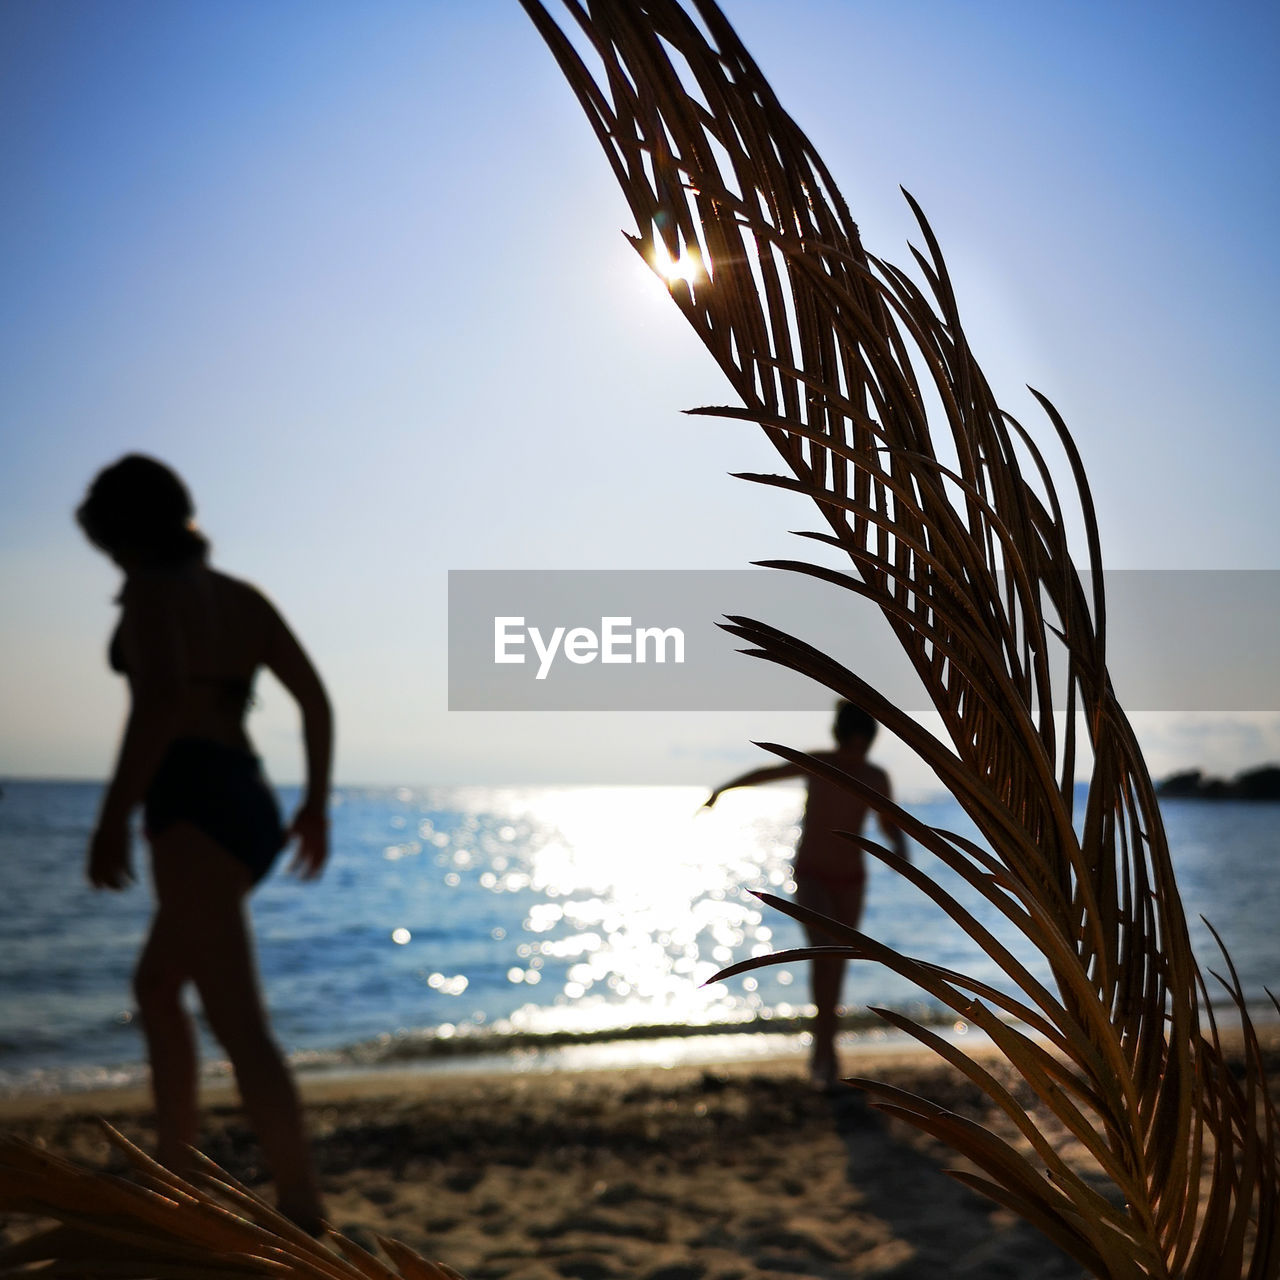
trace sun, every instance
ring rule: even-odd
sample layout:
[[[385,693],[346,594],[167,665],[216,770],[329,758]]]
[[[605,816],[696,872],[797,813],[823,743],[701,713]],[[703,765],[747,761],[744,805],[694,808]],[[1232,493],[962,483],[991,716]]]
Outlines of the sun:
[[[680,280],[691,285],[705,279],[707,274],[704,268],[701,257],[697,249],[682,249],[678,258],[672,258],[667,250],[659,243],[654,246],[653,265],[660,275],[671,285]]]

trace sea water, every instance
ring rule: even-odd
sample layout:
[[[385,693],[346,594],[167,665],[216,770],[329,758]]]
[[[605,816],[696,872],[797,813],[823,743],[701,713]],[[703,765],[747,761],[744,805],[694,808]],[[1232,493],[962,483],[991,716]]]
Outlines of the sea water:
[[[688,787],[340,788],[333,794],[332,862],[319,882],[300,884],[278,867],[251,898],[261,975],[276,1035],[299,1067],[529,1058],[560,1044],[612,1045],[612,1061],[639,1061],[654,1041],[763,1028],[796,1034],[809,1010],[806,965],[791,960],[718,982],[713,976],[726,965],[802,945],[800,927],[751,891],[786,895],[804,793],[787,785],[727,794],[713,811],[697,811],[705,792]],[[93,892],[83,878],[84,853],[101,793],[98,783],[12,781],[0,783],[0,1090],[11,1092],[87,1087],[142,1078],[143,1045],[128,983],[152,910],[141,848],[138,885],[123,893]],[[1223,934],[1248,995],[1261,1003],[1280,980],[1275,924],[1280,915],[1276,853],[1280,807],[1269,803],[1166,801],[1165,821],[1197,954],[1206,967],[1222,969],[1202,914]],[[910,954],[1007,987],[995,965],[933,903],[891,870],[872,865],[863,928],[875,938]],[[956,1016],[880,965],[852,964],[844,992],[849,1007],[885,1006],[945,1026]],[[1044,979],[1046,967],[973,891],[943,871],[937,878]],[[973,834],[956,802],[940,798],[907,806],[928,825]],[[202,1027],[205,1061],[218,1071],[221,1054]],[[933,856],[916,849],[915,864],[938,873]]]

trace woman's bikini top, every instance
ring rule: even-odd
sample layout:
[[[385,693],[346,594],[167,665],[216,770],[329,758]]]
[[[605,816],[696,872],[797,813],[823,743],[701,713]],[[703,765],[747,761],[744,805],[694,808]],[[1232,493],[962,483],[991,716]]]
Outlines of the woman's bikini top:
[[[233,704],[241,714],[253,698],[252,678],[229,677],[190,673],[187,678],[191,683],[213,687],[225,698],[228,704]],[[113,672],[127,676],[129,671],[124,654],[118,625],[108,645],[108,665]]]

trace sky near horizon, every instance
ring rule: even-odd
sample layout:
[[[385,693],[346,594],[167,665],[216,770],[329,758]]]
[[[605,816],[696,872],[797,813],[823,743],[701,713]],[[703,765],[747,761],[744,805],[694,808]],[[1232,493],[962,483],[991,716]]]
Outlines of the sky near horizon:
[[[680,409],[729,399],[721,374],[620,234],[630,218],[590,128],[516,0],[190,3],[10,0],[0,11],[3,289],[0,293],[0,600],[0,775],[102,777],[109,764],[125,696],[103,663],[117,576],[82,540],[69,515],[95,470],[128,450],[156,453],[187,477],[220,566],[261,584],[295,625],[329,681],[339,715],[338,780],[375,783],[712,782],[754,760],[751,738],[820,744],[827,717],[814,713],[448,713],[444,679],[448,569],[733,569],[799,549],[785,531],[807,525],[802,503],[731,479],[729,471],[772,469],[771,451],[755,427],[682,417]],[[973,345],[1004,406],[1049,439],[1024,384],[1046,392],[1073,428],[1094,488],[1109,568],[1280,569],[1275,323],[1279,16],[1271,5],[971,4],[725,0],[724,11],[836,176],[872,252],[904,264],[914,231],[899,183],[921,202],[944,248]],[[1170,715],[1137,718],[1156,772],[1199,762],[1229,771],[1280,753],[1276,715]],[[251,728],[277,778],[298,776],[296,721],[283,693],[265,681]],[[910,788],[927,780],[891,743],[882,752]]]

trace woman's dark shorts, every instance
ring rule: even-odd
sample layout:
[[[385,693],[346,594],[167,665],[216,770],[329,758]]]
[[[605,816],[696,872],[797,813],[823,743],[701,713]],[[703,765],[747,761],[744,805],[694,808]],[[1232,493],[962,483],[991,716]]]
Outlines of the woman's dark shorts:
[[[171,743],[147,791],[144,806],[147,835],[154,838],[176,822],[189,822],[249,868],[255,883],[264,877],[287,840],[276,798],[264,777],[259,758],[246,750],[203,739],[183,738]]]

